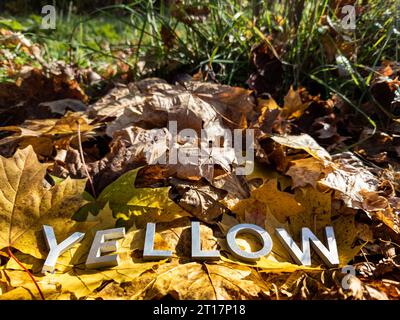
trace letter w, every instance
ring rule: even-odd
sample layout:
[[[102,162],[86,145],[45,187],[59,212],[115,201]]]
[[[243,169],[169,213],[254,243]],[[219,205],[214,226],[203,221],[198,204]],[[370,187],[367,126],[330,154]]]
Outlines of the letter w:
[[[276,234],[282,244],[288,251],[294,260],[300,265],[309,266],[311,265],[311,255],[310,242],[314,249],[323,261],[330,267],[339,266],[339,259],[336,241],[333,229],[333,227],[329,226],[325,228],[325,232],[328,249],[323,244],[314,234],[309,228],[302,228],[302,250],[300,249],[292,238],[284,228],[276,228]]]

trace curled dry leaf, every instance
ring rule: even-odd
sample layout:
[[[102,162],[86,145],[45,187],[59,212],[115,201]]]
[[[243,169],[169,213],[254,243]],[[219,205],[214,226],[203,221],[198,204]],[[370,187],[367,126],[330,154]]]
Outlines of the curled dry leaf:
[[[322,160],[331,160],[330,154],[315,141],[312,137],[307,134],[303,134],[296,136],[292,135],[282,136],[272,136],[271,139],[280,144],[294,149],[301,149],[305,151],[315,158]]]
[[[223,204],[219,202],[221,200],[226,196],[227,192],[221,189],[216,188],[206,183],[205,181],[201,180],[197,182],[187,182],[172,178],[171,183],[173,186],[172,193],[176,202],[177,202],[179,206],[201,221],[209,223],[215,223],[219,216],[225,213],[229,211]]]
[[[279,91],[283,84],[283,64],[274,48],[272,48],[267,42],[273,39],[271,34],[267,39],[267,41],[262,41],[260,44],[254,45],[251,51],[251,58],[256,70],[248,77],[247,83],[251,89],[253,89],[260,95],[263,93],[270,93],[275,96]]]
[[[362,208],[363,198],[361,193],[368,192],[376,192],[379,184],[378,178],[374,175],[360,163],[360,161],[349,153],[340,156],[338,154],[333,164],[335,168],[325,176],[319,183],[330,188],[338,191],[339,193],[338,197],[345,202],[346,206],[357,209]]]
[[[91,133],[95,126],[90,125],[89,121],[85,115],[81,113],[68,113],[60,119],[27,120],[19,126],[12,126],[0,127],[0,131],[6,131],[15,132],[15,134],[0,141],[0,146],[10,145],[9,150],[13,150],[17,147],[24,148],[29,145],[31,145],[36,153],[42,156],[47,157],[51,156],[55,148],[56,149],[66,149],[73,138],[76,138],[79,131],[83,136]]]

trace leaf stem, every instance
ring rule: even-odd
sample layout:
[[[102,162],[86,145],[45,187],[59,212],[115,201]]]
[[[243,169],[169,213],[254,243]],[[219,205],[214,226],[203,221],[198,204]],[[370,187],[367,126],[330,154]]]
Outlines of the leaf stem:
[[[24,269],[25,273],[26,271],[27,273],[34,283],[37,289],[42,300],[45,300],[45,298],[37,282],[32,274],[18,259],[12,252],[11,249],[11,247],[8,247],[7,250],[8,255],[15,260],[20,267]]]
[[[89,173],[84,157],[83,149],[82,144],[80,125],[79,120],[78,122],[78,140],[80,155],[83,166],[84,169],[89,181],[93,195],[96,199],[96,192],[94,186],[93,181]]]

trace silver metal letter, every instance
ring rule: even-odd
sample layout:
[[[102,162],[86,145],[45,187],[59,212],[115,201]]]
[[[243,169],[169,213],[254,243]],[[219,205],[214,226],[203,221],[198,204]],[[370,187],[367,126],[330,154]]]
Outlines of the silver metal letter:
[[[59,244],[57,242],[54,232],[53,228],[51,226],[43,225],[43,230],[47,246],[50,250],[45,262],[42,268],[42,273],[44,274],[48,272],[54,272],[56,263],[59,256],[70,248],[77,243],[81,241],[85,234],[84,233],[76,232]]]
[[[339,265],[339,259],[336,241],[334,233],[333,227],[329,226],[325,228],[326,238],[328,250],[323,244],[312,232],[309,228],[302,228],[302,250],[300,249],[292,238],[284,228],[276,228],[276,234],[282,244],[288,251],[294,260],[300,265],[309,266],[311,265],[311,255],[310,242],[317,253],[324,262],[326,264],[330,267],[334,267]]]
[[[220,258],[220,253],[218,250],[202,251],[201,247],[200,226],[200,222],[192,222],[191,232],[192,238],[192,257],[194,258],[211,260]]]
[[[116,252],[118,249],[118,244],[116,240],[125,237],[125,228],[114,228],[112,229],[97,231],[94,239],[88,256],[86,262],[86,267],[91,269],[95,268],[106,267],[110,267],[117,266],[119,262],[118,254],[108,255],[102,256],[103,253],[107,253]]]
[[[46,6],[42,7],[41,13],[43,14],[47,14],[43,17],[42,18],[41,29],[56,29],[56,10],[54,6],[52,5],[44,5]]]
[[[229,248],[234,256],[240,259],[247,261],[257,261],[261,257],[267,255],[271,252],[273,243],[271,238],[267,231],[260,227],[256,225],[252,224],[238,224],[233,227],[228,231],[227,238],[227,243]],[[262,243],[263,247],[259,251],[253,252],[248,252],[244,251],[237,245],[236,241],[236,237],[239,233],[243,233],[245,232],[250,233],[259,239]]]
[[[150,260],[166,258],[170,257],[172,254],[172,252],[167,250],[154,250],[154,246],[155,230],[156,224],[154,223],[147,223],[145,239],[143,255],[143,259]]]
[[[351,265],[347,265],[342,268],[341,272],[346,274],[342,279],[341,284],[343,289],[347,290],[350,289],[351,285],[351,280],[355,280],[353,279],[358,277],[356,277],[356,272],[355,268]]]
[[[347,29],[354,30],[356,29],[356,13],[355,6],[353,5],[344,5],[341,10],[342,14],[346,14],[347,15],[343,17],[341,24],[343,28],[347,30]]]

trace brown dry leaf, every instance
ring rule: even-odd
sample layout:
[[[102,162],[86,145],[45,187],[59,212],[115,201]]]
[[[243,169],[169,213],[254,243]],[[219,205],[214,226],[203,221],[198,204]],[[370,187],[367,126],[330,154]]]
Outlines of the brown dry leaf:
[[[360,139],[363,139],[364,136],[371,136],[370,138],[356,146],[354,150],[355,153],[358,154],[364,158],[373,162],[381,166],[385,166],[389,163],[395,167],[397,166],[397,158],[398,154],[396,150],[398,144],[393,134],[387,134],[387,133],[378,131],[372,136],[369,128],[364,130],[360,135]],[[387,130],[392,131],[391,128]],[[395,131],[397,129],[393,128]]]
[[[24,148],[30,144],[38,155],[49,156],[52,154],[54,147],[65,149],[73,137],[76,137],[79,131],[83,135],[90,134],[95,127],[89,124],[89,121],[85,115],[81,113],[72,113],[70,112],[60,119],[28,120],[19,126],[12,126],[0,127],[0,131],[9,131],[17,133],[0,141],[0,145],[4,145],[9,144],[16,145],[20,148]]]
[[[234,123],[234,128],[241,128],[240,123],[246,120],[246,118],[242,119],[243,115],[250,118],[254,113],[255,101],[251,95],[252,91],[237,87],[233,87],[208,83],[192,82],[186,85],[189,90],[193,90],[194,95],[208,102],[212,107],[216,109],[217,113],[226,120],[229,120]]]
[[[281,127],[281,123],[280,123],[283,119],[281,116],[281,109],[272,97],[266,100],[262,99],[258,99],[258,107],[260,110],[260,114],[257,119],[256,123],[254,125],[255,128],[260,128],[261,131],[270,135],[276,127],[279,127],[279,133],[283,133]]]
[[[303,103],[299,92],[299,89],[295,90],[294,91],[293,86],[291,86],[290,90],[284,98],[284,106],[282,110],[282,117],[289,119],[294,118],[299,118],[304,112],[308,107],[310,104],[310,102]]]
[[[202,176],[211,182],[215,176],[214,167],[222,167],[225,172],[231,172],[233,168],[240,164],[234,152],[209,152],[200,139],[202,128],[217,141],[222,141],[226,128],[236,128],[242,124],[247,123],[246,117],[250,119],[255,113],[253,109],[255,105],[252,100],[251,91],[239,88],[208,83],[192,82],[185,82],[185,86],[179,85],[170,85],[166,81],[155,78],[150,78],[114,89],[106,96],[95,104],[89,107],[89,115],[103,121],[115,119],[107,124],[106,133],[113,138],[110,145],[111,151],[101,160],[88,164],[88,171],[93,177],[96,186],[96,191],[100,191],[108,184],[127,170],[146,164],[164,163],[170,156],[170,144],[174,142],[174,147],[188,155],[194,155],[193,161],[183,165],[171,165],[171,169],[176,170],[176,177],[192,180],[199,180]],[[78,157],[69,152],[67,168],[73,177],[85,177],[86,173],[83,166]],[[181,136],[176,143],[171,137],[175,135],[171,121],[177,121],[177,131],[188,128],[193,129],[197,134],[198,138],[191,142]],[[195,154],[200,146],[201,159]]]
[[[87,171],[92,178],[96,193],[96,194],[100,194],[103,189],[123,174],[133,169],[137,168],[146,164],[145,161],[141,162],[137,157],[136,149],[130,149],[120,140],[116,140],[110,147],[111,149],[109,153],[100,160],[88,163],[86,161],[86,169],[82,161],[80,153],[77,149],[68,148],[65,158],[67,173],[69,173],[72,178],[83,178],[87,177]],[[56,164],[56,169],[62,172],[66,169]]]
[[[400,224],[399,211],[398,209],[396,210],[390,207],[389,207],[384,210],[373,210],[370,214],[375,218],[382,222],[393,230],[398,233],[400,233]]]
[[[273,281],[276,283],[275,292],[279,299],[304,300],[347,300],[383,299],[387,299],[387,295],[382,291],[378,291],[368,284],[365,283],[355,276],[351,276],[348,280],[349,288],[348,290],[343,289],[342,284],[343,278],[346,274],[335,269],[326,271],[314,271],[312,272],[298,271],[288,275],[263,274],[263,277],[266,282]]]
[[[78,112],[82,112],[86,111],[86,106],[82,101],[75,99],[62,99],[60,100],[50,101],[41,103],[38,107],[41,108],[48,108],[51,113],[61,114],[62,115],[66,114],[67,111]]]
[[[19,136],[31,136],[33,137],[45,135],[66,135],[77,134],[79,125],[81,133],[88,132],[94,129],[94,126],[89,125],[87,117],[83,114],[78,112],[74,113],[70,112],[60,119],[27,120],[20,126],[12,126],[0,127],[0,131],[13,131],[19,133]]]
[[[88,223],[77,223],[70,218],[86,201],[81,197],[87,180],[73,180],[69,178],[49,189],[44,188],[43,181],[47,166],[39,163],[31,146],[19,151],[11,159],[0,157],[0,247],[3,248],[11,246],[21,251],[41,259],[47,251],[41,233],[42,225],[47,224],[53,226],[56,235],[73,233],[75,231],[87,229]]]
[[[380,193],[374,192],[370,192],[362,190],[361,189],[360,194],[363,198],[363,201],[362,206],[364,210],[369,211],[379,211],[383,210],[383,211],[389,207],[389,200],[385,197],[378,194]]]
[[[362,208],[362,204],[364,200],[363,193],[368,192],[376,192],[379,184],[378,178],[374,175],[356,158],[351,153],[347,153],[335,156],[335,160],[332,166],[333,170],[324,177],[319,183],[325,186],[338,191],[336,196],[340,199],[343,200],[346,206],[352,208],[357,209]]]
[[[223,173],[217,176],[210,182],[214,187],[227,191],[228,193],[224,200],[227,201],[227,196],[233,199],[242,199],[246,198],[250,196],[250,191],[249,186],[246,180],[243,176],[239,176],[231,172],[227,173]]]
[[[281,110],[281,108],[272,97],[268,99],[259,99],[257,100],[258,104],[259,109],[260,107],[261,112],[260,112],[261,114],[258,119],[259,122],[262,123],[264,119],[264,112],[268,110],[277,110],[275,109]]]
[[[283,84],[283,65],[278,53],[281,53],[275,51],[275,48],[280,51],[284,46],[282,45],[271,47],[268,42],[272,40],[272,35],[269,35],[265,40],[258,44],[253,46],[251,52],[251,59],[255,67],[256,71],[251,74],[246,82],[250,88],[255,90],[258,95],[265,93],[269,93],[276,97]]]
[[[219,216],[228,211],[228,209],[222,204],[219,201],[226,197],[227,191],[211,186],[203,181],[193,182],[188,182],[183,180],[173,179],[170,181],[173,186],[172,193],[176,195],[178,205],[195,217],[201,221],[209,223],[215,223]]]
[[[29,119],[37,118],[38,109],[33,108],[42,102],[52,101],[62,99],[74,99],[87,102],[88,98],[72,75],[73,71],[66,65],[61,63],[59,64],[55,63],[54,65],[50,66],[50,70],[48,70],[49,76],[41,69],[33,68],[18,77],[16,83],[4,83],[0,84],[0,109],[7,108],[1,111],[1,115],[2,119],[7,119],[9,123],[21,123],[24,119],[31,118]]]
[[[167,127],[168,121],[174,120],[178,121],[178,130],[185,128],[191,128],[197,131],[203,128],[213,126],[217,123],[222,124],[222,119],[227,120],[228,126],[233,124],[236,128],[240,123],[242,113],[250,113],[255,105],[251,97],[251,91],[240,88],[219,85],[210,83],[192,82],[185,83],[185,87],[178,85],[170,85],[166,81],[155,78],[150,78],[129,85],[118,90],[115,89],[97,103],[89,107],[89,115],[99,117],[118,117],[107,128],[107,134],[112,136],[115,132],[131,126],[138,126],[146,129]]]
[[[135,103],[134,98],[136,94],[140,93],[139,89],[131,85],[117,84],[115,88],[111,89],[108,94],[99,99],[96,103],[92,104],[88,109],[90,117],[97,116],[97,117],[106,118],[118,117],[122,115],[125,107]]]
[[[367,167],[351,153],[347,152],[342,154],[335,155],[335,161],[321,161],[311,158],[290,161],[295,164],[290,167],[286,174],[292,176],[293,182],[293,188],[300,186],[304,186],[308,183],[315,187],[316,185],[327,187],[336,191],[334,197],[343,201],[347,208],[358,209],[363,209],[370,217],[374,217],[383,222],[392,229],[398,232],[398,218],[396,217],[397,203],[396,197],[392,197],[392,194],[386,196],[377,189],[386,182],[380,180],[377,176],[373,174],[371,168]],[[389,203],[394,203],[394,207]]]
[[[169,132],[167,128],[145,129],[136,126],[123,129],[114,133],[114,138],[110,148],[114,149],[114,145],[120,145],[124,146],[124,162],[131,163],[143,163],[152,164],[163,163],[168,165],[170,169],[175,171],[178,178],[193,180],[198,180],[204,177],[211,182],[215,174],[214,173],[214,164],[218,164],[228,173],[231,169],[231,165],[235,159],[234,152],[209,152],[203,147],[200,155],[205,159],[198,159],[198,155],[197,151],[200,143],[199,138],[192,142],[188,141],[179,141],[174,146],[180,152],[185,152],[186,155],[193,154],[193,160],[184,164],[167,164],[170,154],[170,147],[173,142],[172,132]],[[219,131],[220,127],[217,125],[208,127],[208,133],[215,129]],[[104,163],[104,160],[99,161]]]
[[[113,144],[120,140],[126,148],[126,151],[130,157],[129,161],[134,162],[146,162],[150,164],[157,163],[157,159],[161,159],[167,152],[169,144],[172,136],[166,128],[150,130],[146,130],[139,127],[132,126],[134,127],[128,127],[115,133]]]

